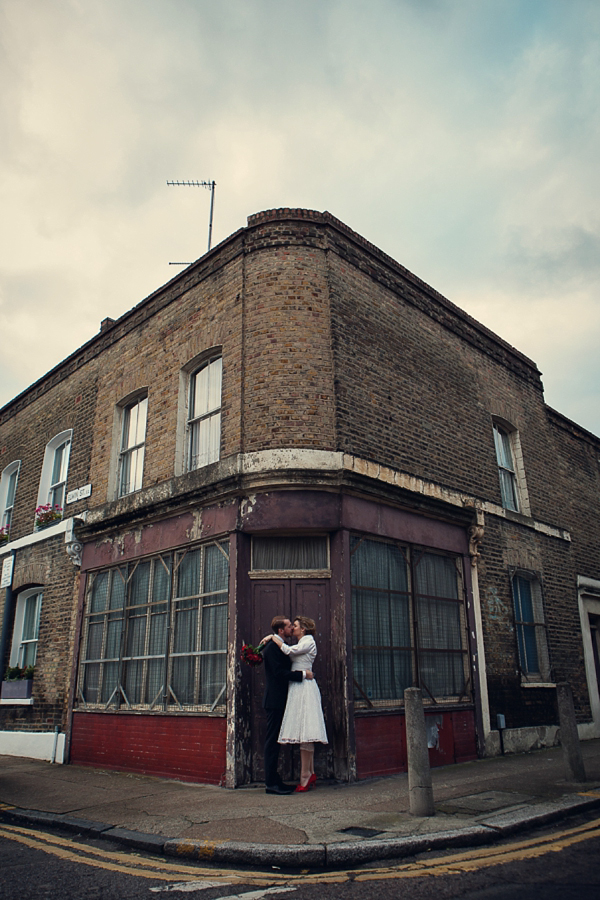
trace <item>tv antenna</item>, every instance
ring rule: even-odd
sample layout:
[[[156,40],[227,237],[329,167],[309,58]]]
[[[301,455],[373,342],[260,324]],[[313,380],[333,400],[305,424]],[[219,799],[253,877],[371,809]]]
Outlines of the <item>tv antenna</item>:
[[[214,197],[216,184],[214,180],[210,181],[184,180],[186,181],[167,181],[167,186],[182,186],[205,187],[211,191],[211,197],[209,217],[208,240],[208,252],[211,248],[214,201]],[[189,265],[192,263],[180,262],[169,262],[169,265],[177,265],[184,266]]]

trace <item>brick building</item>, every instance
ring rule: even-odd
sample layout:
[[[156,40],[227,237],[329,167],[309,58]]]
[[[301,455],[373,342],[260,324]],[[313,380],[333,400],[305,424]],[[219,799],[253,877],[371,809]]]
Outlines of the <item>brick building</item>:
[[[600,735],[598,624],[600,617],[599,440],[546,406],[537,366],[328,213],[288,209],[265,211],[117,321],[104,320],[100,334],[0,411],[0,511],[10,523],[9,541],[0,546],[4,567],[2,663],[16,666],[36,657],[32,699],[0,704],[0,751],[46,756],[56,748],[59,759],[236,786],[262,777],[262,671],[240,667],[240,644],[261,638],[275,613],[311,615],[317,622],[317,677],[321,683],[330,744],[317,750],[318,772],[344,780],[401,771],[406,765],[402,690],[417,682],[425,698],[433,765],[499,752],[497,714],[505,715],[504,745],[513,750],[552,744],[556,738],[555,682],[570,681],[583,737]],[[35,524],[35,508],[59,498],[63,517],[44,529]],[[288,748],[283,762],[291,778],[298,763]]]

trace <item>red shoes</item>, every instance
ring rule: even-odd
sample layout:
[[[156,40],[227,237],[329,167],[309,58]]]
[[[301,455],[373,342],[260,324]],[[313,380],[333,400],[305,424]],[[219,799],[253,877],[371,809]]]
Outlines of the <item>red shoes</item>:
[[[317,779],[315,774],[313,773],[310,777],[305,787],[300,784],[296,787],[295,792],[306,792],[311,789],[311,787],[315,784]]]

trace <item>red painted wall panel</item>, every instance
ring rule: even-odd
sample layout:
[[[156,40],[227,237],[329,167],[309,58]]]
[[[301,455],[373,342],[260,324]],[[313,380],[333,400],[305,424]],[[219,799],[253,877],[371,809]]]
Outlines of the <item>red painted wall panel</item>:
[[[388,775],[403,771],[407,769],[406,752],[406,739],[404,723],[404,716],[368,716],[355,718],[357,774],[358,779],[381,775]]]
[[[393,774],[407,770],[405,719],[403,712],[396,715],[356,717],[355,722],[357,775],[359,779],[376,776]],[[434,767],[477,759],[474,710],[462,710],[455,712],[445,712],[437,715],[442,719],[438,724],[438,746],[429,750],[430,765]]]
[[[470,711],[458,711],[452,714],[455,751],[455,762],[462,762],[469,761],[477,758],[477,752],[475,722],[474,714]]]
[[[219,785],[225,782],[226,718],[188,716],[153,716],[132,714],[82,713],[76,712],[73,717],[70,762],[79,764]]]

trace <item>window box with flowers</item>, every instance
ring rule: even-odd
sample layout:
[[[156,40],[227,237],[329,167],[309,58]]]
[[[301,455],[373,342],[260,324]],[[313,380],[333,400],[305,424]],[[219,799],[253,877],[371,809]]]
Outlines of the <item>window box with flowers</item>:
[[[29,700],[32,695],[32,690],[34,671],[34,666],[30,665],[24,668],[16,666],[7,668],[5,678],[1,685],[1,693],[0,695],[2,700]]]
[[[63,519],[63,512],[62,507],[57,504],[53,506],[52,504],[46,504],[37,507],[35,511],[35,525],[36,529],[43,529]]]
[[[9,526],[2,526],[0,529],[0,546],[1,546],[9,541]]]

